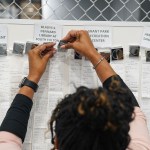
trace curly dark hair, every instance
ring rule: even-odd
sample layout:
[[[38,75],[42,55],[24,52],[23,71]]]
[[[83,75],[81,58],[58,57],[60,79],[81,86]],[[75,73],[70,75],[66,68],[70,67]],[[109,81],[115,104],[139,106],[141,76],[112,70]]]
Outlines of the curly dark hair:
[[[53,139],[54,137],[53,125],[55,121],[55,132],[57,136],[58,140],[58,146],[59,150],[125,150],[129,144],[130,140],[130,137],[128,133],[130,128],[129,124],[134,118],[133,112],[134,108],[131,102],[130,96],[127,90],[122,88],[118,85],[116,86],[117,83],[113,82],[109,89],[110,90],[100,87],[96,89],[90,89],[86,87],[81,87],[77,88],[76,92],[67,96],[59,102],[54,110],[50,122],[50,126]]]

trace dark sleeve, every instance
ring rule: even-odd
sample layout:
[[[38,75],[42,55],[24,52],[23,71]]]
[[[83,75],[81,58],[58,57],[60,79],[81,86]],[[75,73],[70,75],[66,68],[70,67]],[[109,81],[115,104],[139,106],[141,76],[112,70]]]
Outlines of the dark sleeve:
[[[139,105],[135,97],[131,91],[121,78],[119,75],[116,75],[112,76],[105,80],[103,84],[103,87],[107,89],[108,91],[110,86],[110,85],[113,79],[114,81],[114,79],[120,82],[120,86],[125,89],[127,89],[129,95],[131,99],[131,101],[134,107],[135,106],[139,107]]]
[[[0,127],[0,131],[6,131],[14,134],[20,138],[24,141],[27,129],[28,122],[30,114],[31,109],[33,104],[32,100],[26,96],[21,94],[17,94],[12,103],[9,109],[8,110],[6,115]]]

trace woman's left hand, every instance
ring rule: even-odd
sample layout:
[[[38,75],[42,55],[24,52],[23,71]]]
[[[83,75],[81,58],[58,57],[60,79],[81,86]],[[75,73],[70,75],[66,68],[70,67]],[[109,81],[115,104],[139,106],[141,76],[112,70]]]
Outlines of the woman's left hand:
[[[38,83],[44,72],[46,68],[48,61],[52,56],[53,58],[53,56],[56,51],[56,49],[54,47],[55,43],[46,43],[48,44],[43,44],[36,47],[28,52],[29,66],[29,74],[27,78],[32,81],[36,83]],[[46,54],[42,55],[42,53],[45,51],[49,51]]]

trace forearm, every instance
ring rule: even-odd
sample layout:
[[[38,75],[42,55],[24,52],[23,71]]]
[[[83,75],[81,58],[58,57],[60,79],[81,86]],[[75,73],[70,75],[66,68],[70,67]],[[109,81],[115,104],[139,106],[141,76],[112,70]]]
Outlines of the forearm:
[[[30,98],[26,96],[21,94],[17,94],[12,103],[11,106],[7,112],[6,116],[3,121],[0,127],[0,131],[6,131],[12,133],[22,139],[23,142],[24,140],[27,129],[28,122],[32,105],[33,104],[31,99]]]
[[[104,88],[108,89],[106,90],[111,90],[109,89],[112,81],[113,80],[115,79],[116,80],[121,84],[118,85],[122,88],[127,90],[129,95],[130,95],[131,103],[132,101],[133,106],[135,106],[139,107],[139,105],[135,97],[132,92],[120,77],[121,76],[118,76],[107,61],[107,60],[104,59],[96,68],[95,70],[96,70],[98,76],[103,84]],[[98,52],[94,52],[91,56],[90,61],[91,59],[91,63],[93,64],[94,67],[97,63],[102,57]]]
[[[112,82],[117,81],[119,83],[118,86],[123,89],[125,89],[128,93],[130,100],[133,105],[134,106],[139,107],[139,105],[134,95],[127,85],[125,83],[121,78],[119,75],[114,75],[112,76],[108,78],[106,78],[108,79],[103,82],[103,87],[108,90],[111,90],[112,89],[111,84]]]
[[[100,80],[101,80],[102,84],[105,80],[114,75],[116,75],[115,71],[114,71],[107,61],[106,59],[103,59],[98,65],[95,69]],[[98,63],[98,61],[104,56],[101,56],[98,52],[94,50],[90,57],[90,60],[94,67],[97,63]]]
[[[22,86],[24,87],[21,87],[13,101],[11,105],[11,106],[7,112],[6,117],[4,119],[2,124],[0,128],[0,131],[6,131],[14,134],[20,138],[21,138],[23,142],[26,134],[28,122],[32,105],[33,104],[32,99],[34,94],[34,90],[31,88],[27,86]],[[38,83],[40,79],[40,76],[39,78],[35,78],[31,77],[28,76],[28,79],[33,82]]]
[[[0,128],[0,131],[4,131],[9,132],[13,134],[22,139],[23,142],[24,140],[27,129],[28,122],[32,105],[33,104],[32,100],[34,93],[37,89],[37,85],[44,72],[46,68],[46,66],[50,58],[54,55],[55,51],[55,48],[52,47],[56,44],[54,43],[47,43],[49,44],[44,44],[40,45],[33,49],[28,52],[29,64],[29,74],[26,80],[26,78],[25,78],[20,85],[21,87],[11,105],[11,106],[7,112],[6,116],[3,121]],[[41,56],[41,54],[44,50],[48,50],[46,49],[50,50],[47,53]]]

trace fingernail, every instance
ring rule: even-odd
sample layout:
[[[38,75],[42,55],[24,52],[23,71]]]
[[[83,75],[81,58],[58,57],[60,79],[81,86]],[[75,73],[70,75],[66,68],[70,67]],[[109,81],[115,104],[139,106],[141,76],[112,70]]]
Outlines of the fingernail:
[[[65,45],[63,45],[59,47],[62,49],[65,49]]]

